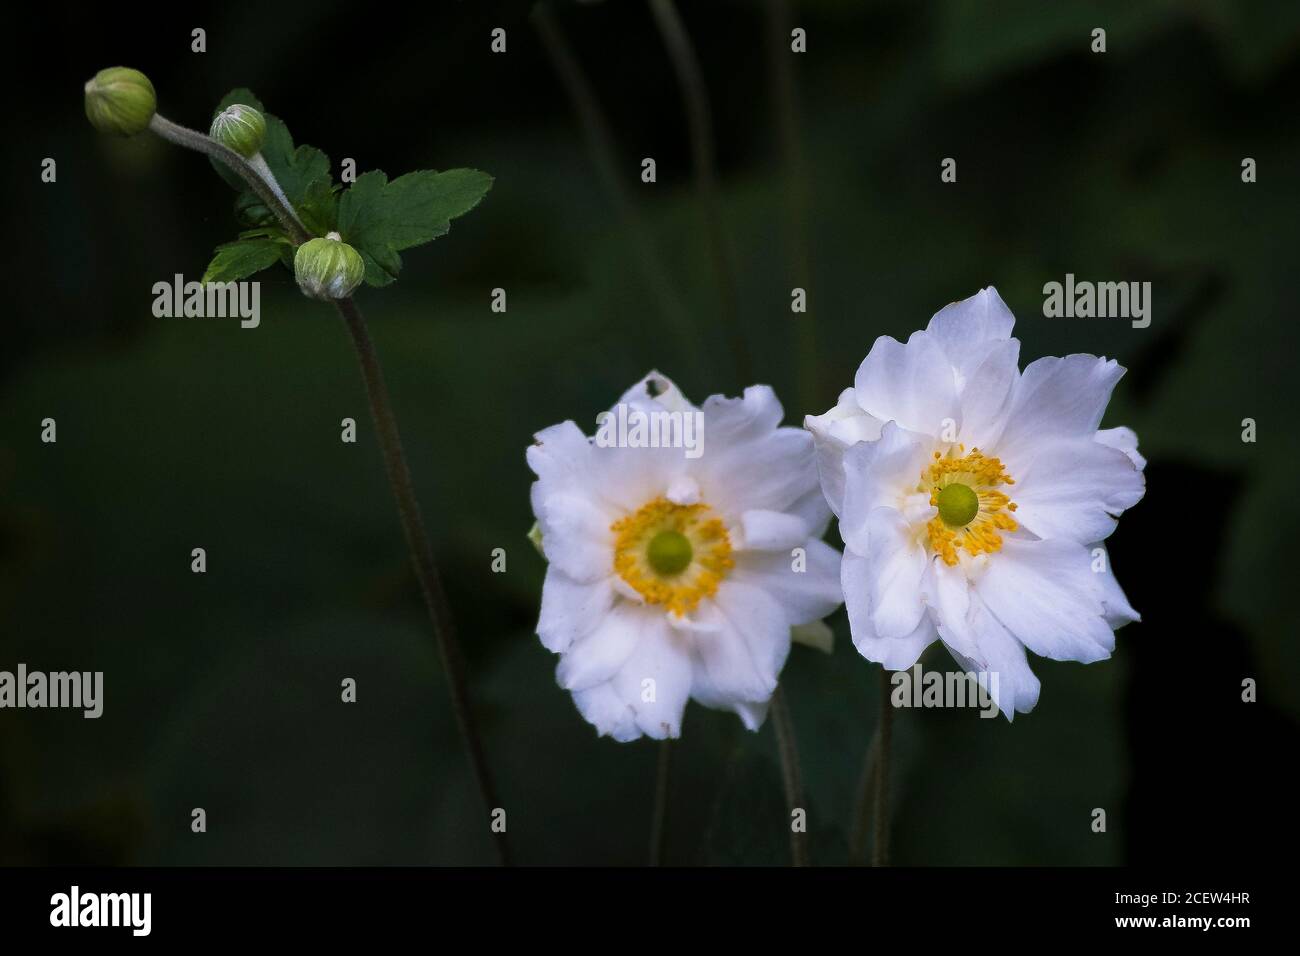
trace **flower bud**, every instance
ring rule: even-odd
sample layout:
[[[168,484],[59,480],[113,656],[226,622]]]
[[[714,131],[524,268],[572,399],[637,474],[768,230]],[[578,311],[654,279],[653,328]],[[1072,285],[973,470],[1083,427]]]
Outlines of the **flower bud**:
[[[126,136],[134,135],[146,129],[156,110],[156,97],[153,85],[142,72],[121,66],[100,70],[84,87],[86,115],[94,127],[102,132]]]
[[[308,297],[328,301],[346,298],[362,281],[365,271],[365,264],[360,254],[348,244],[342,242],[338,233],[332,232],[324,238],[312,239],[298,247],[294,261],[296,278],[301,291]]]
[[[228,107],[214,118],[210,131],[211,138],[236,152],[245,158],[249,158],[260,152],[265,137],[266,125],[263,115],[257,110],[247,105],[236,104]]]

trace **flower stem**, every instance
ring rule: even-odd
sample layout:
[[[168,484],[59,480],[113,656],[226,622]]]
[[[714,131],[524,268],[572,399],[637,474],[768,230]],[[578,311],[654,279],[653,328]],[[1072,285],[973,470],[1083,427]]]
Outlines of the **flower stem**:
[[[799,132],[799,112],[795,86],[794,65],[796,58],[790,49],[791,25],[789,0],[766,0],[767,41],[771,90],[785,182],[787,222],[787,251],[790,258],[790,275],[794,286],[809,292],[812,279],[808,221],[808,194],[803,147]],[[801,404],[804,409],[822,408],[825,400],[820,391],[818,337],[814,310],[794,314]]]
[[[305,242],[312,237],[298,219],[296,214],[277,186],[273,187],[254,166],[237,153],[203,133],[175,124],[156,112],[150,121],[150,129],[163,138],[175,144],[203,153],[224,163],[241,177],[275,215],[295,246]]]
[[[263,179],[276,197],[287,211],[299,225],[304,225],[282,190],[273,172],[260,152],[248,158],[248,163]]]
[[[532,19],[545,51],[570,101],[598,175],[636,249],[635,260],[666,321],[671,325],[684,355],[691,364],[691,372],[702,382],[708,379],[702,358],[703,344],[699,331],[674,288],[649,228],[625,185],[609,124],[591,84],[571,48],[548,2],[538,2],[532,11]]]
[[[877,756],[880,739],[880,728],[878,724],[865,751],[858,786],[850,845],[850,861],[856,865],[866,864],[867,859],[867,848],[875,788],[876,775],[878,771]]]
[[[791,862],[794,867],[803,867],[809,864],[806,832],[796,832],[792,827],[794,810],[805,810],[803,786],[796,739],[783,689],[779,684],[771,699],[770,709],[781,765],[786,801],[791,816],[786,825],[791,826]]]
[[[872,866],[888,866],[889,810],[888,804],[889,770],[893,709],[891,701],[891,686],[890,672],[882,667],[880,720],[878,726],[878,748],[875,774],[874,837],[872,856]]]
[[[409,553],[436,638],[442,663],[448,682],[456,721],[468,754],[485,810],[489,816],[500,806],[468,699],[464,665],[448,603],[433,556],[432,548],[423,524],[408,465],[380,363],[365,321],[354,301],[348,297],[335,303],[345,322],[358,358],[389,481],[395,498]],[[509,855],[505,832],[494,833],[494,844],[499,863],[509,866]]]
[[[414,492],[411,476],[380,363],[364,319],[352,298],[335,301],[348,330],[359,361],[370,408],[415,574],[433,629],[450,691],[456,721],[488,816],[500,806],[468,700],[464,666],[448,604]],[[149,127],[165,140],[221,160],[242,178],[275,215],[295,246],[312,238],[267,169],[266,178],[243,157],[203,133],[183,127],[155,113]],[[494,848],[499,864],[508,865],[510,860],[505,833],[492,831]]]
[[[664,860],[667,840],[667,820],[673,751],[673,741],[665,738],[658,746],[658,754],[650,844],[650,867],[662,866]]]
[[[685,107],[697,190],[703,212],[714,271],[718,280],[723,324],[730,337],[741,386],[751,384],[753,367],[747,342],[739,325],[735,282],[717,192],[717,174],[710,105],[698,57],[673,0],[649,0],[649,5],[666,48],[680,87]]]

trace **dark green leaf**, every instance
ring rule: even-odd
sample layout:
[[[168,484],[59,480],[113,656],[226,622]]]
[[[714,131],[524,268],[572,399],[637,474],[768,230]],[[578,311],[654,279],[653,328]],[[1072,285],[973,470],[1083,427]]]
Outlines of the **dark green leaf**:
[[[456,169],[440,172],[425,170],[409,173],[389,182],[385,173],[377,170],[362,174],[339,201],[337,223],[344,240],[359,250],[367,264],[366,281],[372,285],[384,285],[396,278],[401,266],[399,251],[428,242],[447,233],[451,220],[473,209],[491,187],[492,177],[478,170]]]
[[[296,206],[300,218],[308,230],[316,235],[323,235],[337,229],[338,206],[338,187],[332,184],[328,176],[312,181],[308,186],[301,200]]]
[[[286,241],[269,238],[255,238],[219,245],[202,278],[202,283],[235,281],[256,273],[280,260],[281,249],[288,248]]]
[[[246,190],[237,196],[235,204],[235,214],[238,221],[248,226],[261,226],[275,223],[276,219],[272,212],[258,196],[250,190]],[[224,164],[216,164],[225,169]]]

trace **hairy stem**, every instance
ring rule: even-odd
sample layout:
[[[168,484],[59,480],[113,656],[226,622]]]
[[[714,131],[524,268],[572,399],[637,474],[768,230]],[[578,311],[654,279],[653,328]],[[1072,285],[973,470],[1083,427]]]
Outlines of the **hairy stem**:
[[[716,160],[710,105],[699,60],[673,0],[649,0],[649,4],[679,83],[686,112],[696,186],[704,216],[711,257],[720,292],[722,320],[731,340],[741,386],[751,383],[753,366],[747,342],[739,325],[735,284],[717,190]]]
[[[806,832],[797,832],[792,828],[794,810],[805,810],[803,786],[796,739],[783,689],[779,684],[771,699],[770,709],[780,760],[786,800],[790,815],[786,823],[791,829],[790,841],[792,866],[803,867],[809,864]]]
[[[667,821],[673,751],[674,745],[672,739],[665,739],[659,743],[650,844],[650,866],[657,867],[662,865],[664,860],[667,840]]]
[[[175,144],[203,153],[224,163],[243,179],[273,213],[291,239],[295,246],[313,238],[298,219],[297,215],[278,188],[266,181],[256,168],[236,152],[221,144],[205,134],[176,124],[155,113],[149,124],[151,130],[163,138]]]
[[[285,195],[272,171],[263,156],[259,152],[248,158],[249,164],[265,181],[275,197],[282,203],[284,207],[293,217],[298,224],[302,226],[301,220]]]

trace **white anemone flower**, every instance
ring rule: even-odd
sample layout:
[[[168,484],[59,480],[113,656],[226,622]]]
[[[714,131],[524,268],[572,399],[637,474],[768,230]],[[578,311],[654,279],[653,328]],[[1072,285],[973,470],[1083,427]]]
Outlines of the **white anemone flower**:
[[[812,438],[804,429],[780,427],[783,409],[769,386],[749,386],[741,398],[710,397],[696,409],[667,378],[653,371],[624,395],[609,419],[612,437],[621,405],[628,420],[671,421],[664,413],[676,413],[690,440],[694,422],[703,441],[694,447],[642,447],[629,429],[621,445],[586,435],[570,420],[538,432],[526,458],[536,476],[531,495],[542,550],[548,562],[537,631],[544,646],[560,655],[556,678],[598,733],[621,740],[679,737],[688,698],[709,707],[734,711],[751,731],[760,727],[794,638],[829,650],[830,631],[821,620],[840,606],[839,552],[820,540],[831,518],[819,486]]]
[[[1115,530],[1118,515],[1142,499],[1144,459],[1137,452],[1137,436],[1128,428],[1098,429],[1113,388],[1125,370],[1113,361],[1084,354],[1039,359],[1020,371],[1013,315],[992,287],[940,311],[905,343],[880,336],[834,409],[804,421],[816,438],[820,478],[845,543],[841,579],[854,643],[863,656],[891,670],[908,669],[934,640],[940,639],[963,669],[980,677],[1007,718],[1034,708],[1041,688],[1027,661],[1026,649],[1048,659],[1095,662],[1111,655],[1115,628],[1138,619],[1111,572],[1102,541]]]

